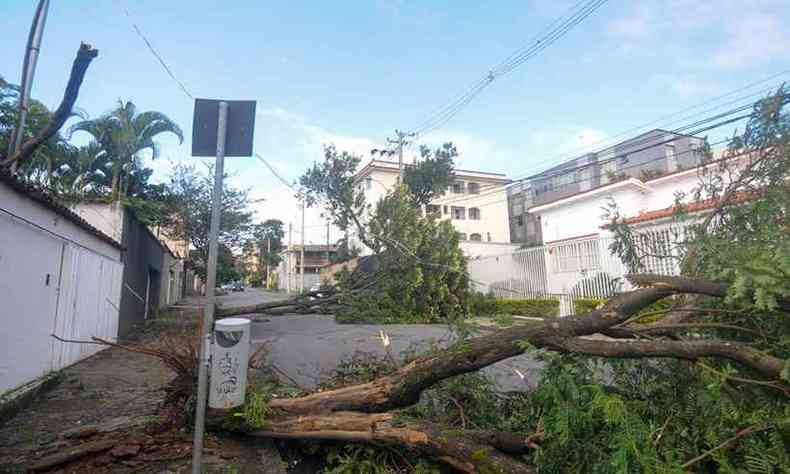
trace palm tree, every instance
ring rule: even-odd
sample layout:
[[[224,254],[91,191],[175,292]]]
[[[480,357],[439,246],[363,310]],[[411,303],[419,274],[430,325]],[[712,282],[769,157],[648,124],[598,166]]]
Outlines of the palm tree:
[[[179,139],[179,143],[183,143],[183,133],[179,126],[163,113],[155,111],[148,111],[137,114],[135,105],[130,101],[125,103],[119,100],[118,107],[105,115],[92,120],[85,120],[70,126],[70,133],[81,131],[87,132],[102,146],[109,156],[112,162],[112,173],[111,196],[112,201],[118,201],[123,193],[122,185],[124,176],[129,174],[139,167],[140,153],[150,149],[154,159],[158,157],[160,152],[158,144],[154,139],[158,134],[170,132],[176,135]]]

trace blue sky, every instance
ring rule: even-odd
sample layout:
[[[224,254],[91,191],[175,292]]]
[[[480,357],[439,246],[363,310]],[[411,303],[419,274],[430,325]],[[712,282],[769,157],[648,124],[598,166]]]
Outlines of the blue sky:
[[[52,1],[32,95],[54,108],[60,100],[69,67],[80,41],[92,43],[101,53],[88,72],[78,106],[94,117],[110,109],[118,99],[133,100],[141,110],[154,109],[167,113],[190,134],[192,103],[169,78],[130,26],[135,21],[195,97],[258,100],[255,149],[290,179],[295,179],[319,156],[324,142],[362,154],[383,143],[395,128],[410,130],[492,67],[517,49],[576,2],[560,0],[440,1],[375,0],[334,2],[279,2],[180,0]],[[422,139],[429,145],[452,139],[461,151],[458,167],[506,173],[513,178],[537,171],[565,154],[588,149],[630,127],[642,124],[790,68],[790,2],[783,0],[662,0],[639,1],[611,0],[551,47],[510,74],[499,78],[446,126]],[[227,165],[237,185],[252,188],[253,197],[268,199],[258,205],[258,218],[276,217],[296,223],[297,210],[289,192],[254,158],[232,158]],[[5,0],[0,8],[0,24],[5,40],[0,52],[0,75],[16,83],[35,0]],[[179,146],[174,139],[162,137],[163,156],[151,165],[163,180],[174,161],[189,160],[190,143]],[[318,226],[307,231],[307,241],[326,238]],[[309,225],[320,225],[317,211],[308,214]]]

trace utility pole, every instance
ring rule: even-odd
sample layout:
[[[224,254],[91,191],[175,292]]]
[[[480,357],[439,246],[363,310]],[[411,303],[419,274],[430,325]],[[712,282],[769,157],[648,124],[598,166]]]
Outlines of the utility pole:
[[[289,222],[289,229],[288,231],[289,239],[287,255],[286,274],[286,285],[287,293],[291,294],[291,280],[292,278],[291,267],[293,247],[292,238],[292,224],[293,223]]]
[[[407,138],[411,138],[417,135],[413,132],[406,133],[396,129],[395,131],[396,139],[387,138],[387,140],[390,145],[395,145],[398,154],[399,172],[399,182],[403,181],[404,174],[403,157],[403,146],[409,143]]]
[[[301,199],[301,212],[302,216],[301,229],[301,238],[300,261],[300,294],[304,293],[304,265],[305,229],[305,206],[304,197],[302,194]]]
[[[265,288],[268,289],[268,285],[270,280],[270,266],[269,262],[271,257],[270,253],[271,253],[270,237],[267,237],[267,245],[266,266],[266,279]]]
[[[218,250],[218,240],[221,211],[221,200],[223,188],[224,166],[228,111],[228,103],[223,101],[219,103],[219,110],[217,126],[216,158],[212,207],[209,235],[209,248],[206,277],[206,303],[204,309],[198,380],[198,392],[196,404],[196,417],[193,449],[192,470],[193,474],[201,474],[205,416],[208,393],[208,371],[210,360],[209,354],[215,306],[215,293]]]
[[[327,244],[326,251],[326,260],[328,264],[330,261],[330,223],[331,222],[327,221],[326,236],[326,246]]]
[[[26,118],[28,111],[31,91],[45,25],[49,6],[49,0],[40,0],[36,10],[29,34],[23,65],[22,75],[20,83],[18,119],[17,126],[9,139],[8,160],[21,148],[23,142]],[[10,169],[12,173],[16,171],[17,163],[12,163]]]

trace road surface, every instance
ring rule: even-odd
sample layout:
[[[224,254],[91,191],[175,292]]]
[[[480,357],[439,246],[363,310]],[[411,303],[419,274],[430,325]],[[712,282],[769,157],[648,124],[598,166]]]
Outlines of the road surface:
[[[286,374],[304,388],[315,388],[319,380],[333,371],[341,361],[352,357],[355,352],[374,353],[383,357],[386,353],[379,335],[382,330],[390,337],[393,356],[399,359],[402,351],[416,347],[426,349],[435,343],[445,346],[451,341],[452,336],[448,328],[442,325],[377,325],[337,324],[332,316],[312,314],[306,315],[289,314],[280,316],[257,317],[252,330],[253,343],[257,345],[264,344],[267,348],[267,363],[275,365],[278,370]],[[527,354],[498,363],[485,369],[485,373],[493,379],[502,390],[522,390],[536,386],[539,369],[543,364]],[[245,305],[285,298],[284,294],[255,289],[249,289],[244,292],[230,294],[220,298],[223,305]],[[526,377],[522,380],[516,369]]]

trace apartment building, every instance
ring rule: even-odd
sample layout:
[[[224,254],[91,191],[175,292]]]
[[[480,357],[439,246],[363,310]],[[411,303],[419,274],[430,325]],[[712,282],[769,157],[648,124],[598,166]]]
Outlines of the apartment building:
[[[540,245],[544,242],[543,229],[538,216],[528,211],[532,207],[540,206],[617,182],[633,178],[643,181],[695,167],[700,163],[700,151],[705,139],[659,129],[655,129],[624,141],[600,151],[586,154],[564,162],[537,175],[514,184],[508,190],[508,206],[511,241],[531,245]]]
[[[506,186],[510,182],[504,174],[456,169],[454,173],[455,178],[446,193],[426,206],[424,212],[433,214],[451,222],[460,235],[462,249],[467,255],[476,256],[487,252],[498,244],[510,244],[510,239]],[[398,182],[399,170],[397,162],[373,159],[356,176],[357,185],[364,194],[367,203],[374,204],[384,197]],[[371,251],[358,242],[353,243],[362,249],[365,255]]]
[[[304,289],[307,290],[320,283],[320,269],[330,263],[332,258],[337,252],[337,245],[305,244],[303,253],[301,245],[295,244],[284,248],[281,252],[281,263],[273,271],[277,273],[278,288],[294,292],[298,292],[302,283],[301,276],[301,258],[304,254]]]

